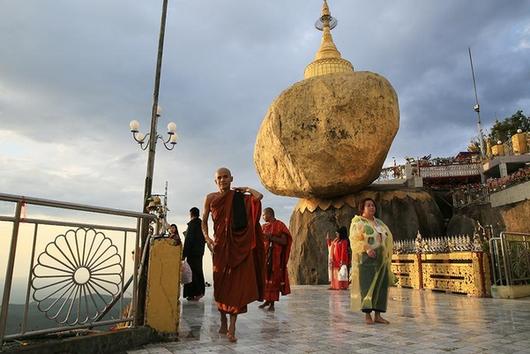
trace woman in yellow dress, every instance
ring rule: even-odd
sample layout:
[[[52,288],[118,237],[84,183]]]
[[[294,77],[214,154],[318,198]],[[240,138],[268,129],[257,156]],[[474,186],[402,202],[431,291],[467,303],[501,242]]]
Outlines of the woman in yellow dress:
[[[386,312],[389,284],[394,284],[394,276],[391,270],[391,260],[393,248],[393,242],[392,235],[389,229],[381,220],[376,218],[376,205],[374,200],[369,197],[361,201],[359,210],[360,216],[356,215],[352,220],[350,228],[350,242],[352,250],[351,293],[351,307],[353,311],[362,310],[365,314],[367,324],[381,323],[388,324],[389,322],[381,317],[381,313]],[[376,313],[373,319],[371,315],[372,311]]]

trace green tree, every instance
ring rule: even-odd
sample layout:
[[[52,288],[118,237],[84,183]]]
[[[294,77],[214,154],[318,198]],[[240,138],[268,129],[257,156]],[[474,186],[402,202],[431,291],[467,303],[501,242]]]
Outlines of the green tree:
[[[507,140],[509,136],[513,135],[520,129],[525,132],[530,131],[530,118],[524,114],[522,110],[518,110],[517,112],[501,121],[497,120],[495,122],[488,137],[490,138],[493,143],[495,143],[499,140],[503,142]]]
[[[472,138],[467,148],[467,151],[470,152],[480,152],[480,146],[479,137],[477,136],[473,138]]]
[[[483,134],[488,138],[489,138],[492,144],[496,144],[498,141],[505,142],[508,138],[516,133],[518,129],[520,129],[525,132],[530,132],[530,117],[525,115],[522,110],[519,110],[510,117],[506,117],[503,121],[496,120],[489,134]],[[467,150],[471,152],[480,152],[479,136],[475,136],[470,141]]]

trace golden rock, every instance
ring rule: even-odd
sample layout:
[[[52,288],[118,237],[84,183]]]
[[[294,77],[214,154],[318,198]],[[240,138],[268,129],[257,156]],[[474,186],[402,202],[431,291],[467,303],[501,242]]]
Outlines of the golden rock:
[[[382,76],[369,72],[356,72],[352,71],[318,75],[294,84],[282,93],[269,107],[257,136],[254,153],[254,160],[257,171],[263,185],[274,194],[307,198],[315,197],[326,198],[348,194],[359,190],[368,185],[377,178],[399,125],[399,111],[397,95],[389,82]]]
[[[341,56],[333,41],[331,31],[338,23],[331,15],[328,4],[324,0],[321,15],[314,26],[323,32],[320,46],[313,61],[306,67],[303,81],[295,84],[282,93],[270,106],[257,137],[254,154],[255,165],[263,185],[273,193],[287,196],[328,198],[352,193],[363,188],[377,178],[399,125],[399,112],[397,95],[388,81],[381,76],[370,72],[354,72],[353,65]]]

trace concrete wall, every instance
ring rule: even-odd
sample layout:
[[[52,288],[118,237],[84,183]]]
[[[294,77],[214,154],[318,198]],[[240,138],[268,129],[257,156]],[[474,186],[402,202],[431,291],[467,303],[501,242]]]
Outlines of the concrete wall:
[[[504,190],[491,194],[490,197],[491,207],[498,207],[522,201],[526,200],[530,200],[530,181],[513,186],[512,186]]]

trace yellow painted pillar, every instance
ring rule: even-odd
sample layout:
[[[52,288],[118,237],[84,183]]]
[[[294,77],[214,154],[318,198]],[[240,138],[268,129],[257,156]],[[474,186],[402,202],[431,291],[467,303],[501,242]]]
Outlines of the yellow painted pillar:
[[[492,156],[492,149],[491,140],[488,138],[486,138],[486,156],[489,158],[493,157]]]
[[[524,132],[518,131],[518,133],[512,136],[512,143],[514,154],[518,155],[527,153],[528,151],[527,136],[526,132]]]
[[[180,275],[182,247],[176,245],[175,241],[167,238],[159,239],[153,241],[150,248],[147,291],[146,306],[146,324],[160,334],[167,335],[177,335],[178,331],[180,312]]]
[[[504,154],[504,145],[499,141],[496,145],[492,146],[492,154],[495,156],[503,156]]]

